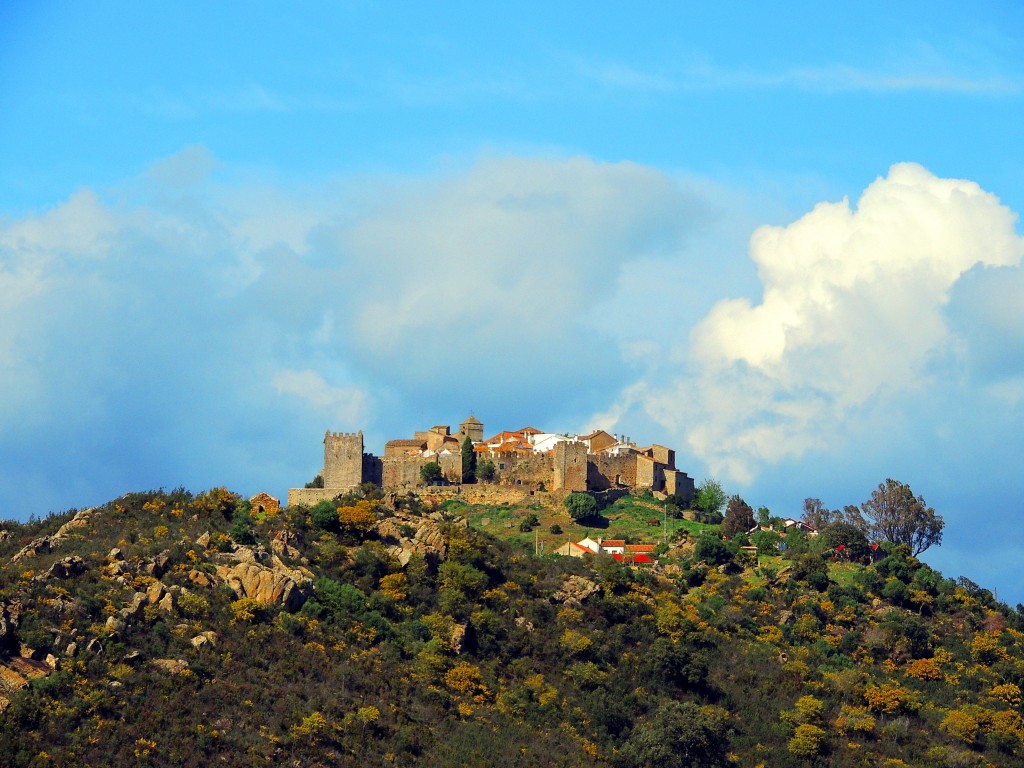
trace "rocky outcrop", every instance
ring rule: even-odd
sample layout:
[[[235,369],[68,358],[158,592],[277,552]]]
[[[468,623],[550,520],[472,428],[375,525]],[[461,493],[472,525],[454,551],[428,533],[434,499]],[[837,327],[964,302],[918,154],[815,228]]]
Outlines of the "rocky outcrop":
[[[0,603],[0,647],[14,644],[16,641],[16,632],[19,622],[22,605],[19,601],[13,601]]]
[[[187,661],[183,659],[153,659],[152,664],[166,673],[178,675],[182,674],[189,669],[189,665]]]
[[[394,517],[387,518],[378,522],[375,527],[376,533],[385,543],[389,553],[396,557],[404,567],[414,554],[432,555],[444,560],[447,549],[447,541],[439,523],[428,518],[399,513]]]
[[[239,598],[249,597],[263,604],[280,604],[290,611],[296,611],[304,604],[310,592],[313,574],[303,567],[291,568],[275,555],[271,555],[261,548],[238,547],[236,551],[224,556],[235,562],[216,566],[217,581],[228,584]]]
[[[570,606],[579,606],[590,597],[600,591],[600,585],[590,580],[573,574],[563,583],[562,587],[552,595],[552,600],[557,603],[561,603]]]
[[[56,548],[77,529],[88,527],[95,512],[96,508],[90,508],[77,512],[73,518],[62,526],[52,536],[36,538],[12,557],[11,564],[17,563],[24,558],[48,552]]]
[[[271,541],[271,551],[280,557],[287,557],[293,560],[299,559],[301,555],[300,551],[290,544],[297,539],[296,535],[286,530],[282,530],[275,535]]]

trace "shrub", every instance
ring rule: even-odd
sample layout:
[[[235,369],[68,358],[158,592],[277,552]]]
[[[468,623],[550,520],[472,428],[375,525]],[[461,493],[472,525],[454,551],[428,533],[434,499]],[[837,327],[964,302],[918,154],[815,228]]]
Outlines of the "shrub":
[[[340,522],[337,508],[333,502],[325,500],[316,504],[310,511],[310,519],[313,525],[323,530],[337,532],[340,527]]]
[[[248,597],[244,597],[230,604],[234,622],[254,623],[262,612],[262,606],[255,599]]]
[[[521,522],[518,529],[522,532],[529,532],[539,525],[539,520],[536,514],[531,513],[525,518]]]
[[[908,666],[907,671],[907,675],[921,680],[940,680],[943,676],[941,669],[934,659],[918,659],[911,662]]]
[[[843,705],[838,716],[833,724],[842,734],[848,731],[859,731],[865,733],[872,733],[877,722],[866,707]]]
[[[209,609],[209,601],[200,595],[190,591],[187,592],[183,590],[177,601],[178,608],[185,617],[197,619],[204,618],[208,615]]]
[[[955,738],[967,744],[973,744],[978,736],[979,723],[972,715],[960,710],[950,710],[940,724],[940,728]]]
[[[373,527],[377,520],[370,501],[362,500],[353,505],[340,507],[337,511],[338,522],[342,532],[354,537],[359,537],[367,532]]]
[[[989,692],[990,696],[1012,707],[1019,707],[1022,701],[1022,693],[1020,687],[1011,682],[993,686]]]
[[[825,736],[825,732],[821,727],[804,722],[796,727],[794,735],[788,743],[788,750],[797,757],[810,758],[820,753],[822,742]]]

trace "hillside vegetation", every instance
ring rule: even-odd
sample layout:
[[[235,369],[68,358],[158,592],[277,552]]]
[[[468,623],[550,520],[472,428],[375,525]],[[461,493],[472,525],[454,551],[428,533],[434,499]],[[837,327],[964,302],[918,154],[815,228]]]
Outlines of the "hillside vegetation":
[[[871,564],[832,561],[795,534],[785,555],[767,547],[759,559],[718,538],[719,526],[674,519],[669,537],[651,521],[668,517],[657,501],[629,497],[604,510],[604,522],[581,526],[551,506],[490,508],[448,503],[430,510],[413,497],[384,500],[376,493],[254,517],[247,503],[223,488],[196,495],[184,491],[133,493],[82,514],[73,511],[24,524],[7,523],[0,539],[0,764],[15,766],[339,765],[508,766],[1024,766],[1024,617],[969,580],[948,580],[899,546],[890,546]],[[606,556],[578,559],[533,554],[587,534],[662,542],[660,568],[636,571]]]

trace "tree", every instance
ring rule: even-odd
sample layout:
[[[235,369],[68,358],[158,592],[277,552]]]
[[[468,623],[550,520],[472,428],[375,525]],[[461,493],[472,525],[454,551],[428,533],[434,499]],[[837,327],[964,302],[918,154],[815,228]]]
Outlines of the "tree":
[[[731,538],[739,534],[745,533],[751,529],[755,524],[753,509],[739,495],[733,495],[728,502],[722,532],[725,536]]]
[[[464,440],[461,447],[462,465],[462,479],[464,483],[471,483],[475,481],[475,477],[477,465],[476,455],[471,437],[467,435]]]
[[[859,527],[843,521],[837,521],[826,525],[819,529],[819,535],[828,549],[834,550],[841,545],[844,547],[845,556],[852,562],[866,562],[870,556],[869,543],[864,533]]]
[[[477,478],[486,481],[494,480],[496,476],[496,469],[492,460],[484,459],[479,462],[476,472]]]
[[[427,463],[420,468],[420,475],[421,479],[425,484],[430,485],[440,480],[443,475],[441,467],[437,461]]]
[[[700,706],[691,702],[670,701],[660,706],[652,715],[637,725],[618,756],[617,763],[621,766],[658,766],[662,768],[710,768],[728,765],[728,716],[725,710],[712,706]]]
[[[577,522],[589,518],[595,514],[597,507],[596,500],[588,494],[584,493],[572,493],[565,498],[563,503],[572,519]]]
[[[699,537],[694,548],[693,559],[697,562],[705,561],[708,565],[715,566],[732,562],[736,553],[736,544],[729,545],[714,535],[706,533]]]
[[[916,556],[930,547],[941,543],[944,520],[919,496],[915,497],[909,486],[890,478],[878,486],[869,499],[860,506],[869,525],[872,537],[897,544],[905,544],[910,548],[912,555]]]
[[[727,497],[720,483],[713,478],[705,478],[696,489],[694,505],[699,511],[710,517],[718,517],[726,504]]]
[[[819,532],[830,525],[837,523],[843,523],[855,527],[866,535],[868,531],[868,524],[864,519],[859,508],[853,505],[847,505],[841,510],[827,508],[819,498],[805,498],[804,503],[804,511],[800,519]]]

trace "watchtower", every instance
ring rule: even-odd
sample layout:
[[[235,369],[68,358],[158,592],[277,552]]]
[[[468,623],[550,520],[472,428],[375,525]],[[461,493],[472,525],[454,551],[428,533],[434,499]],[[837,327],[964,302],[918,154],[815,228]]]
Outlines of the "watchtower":
[[[459,429],[460,443],[468,436],[474,443],[478,443],[484,441],[483,431],[484,427],[483,423],[476,419],[474,416],[470,415],[467,419],[462,422]]]
[[[582,492],[587,490],[587,448],[583,443],[572,441],[565,441],[555,444],[553,451],[554,474],[552,487],[553,491],[562,489],[575,492]]]
[[[323,473],[324,487],[328,489],[352,489],[358,487],[363,481],[363,433],[334,433],[327,431],[324,440],[324,468]]]

